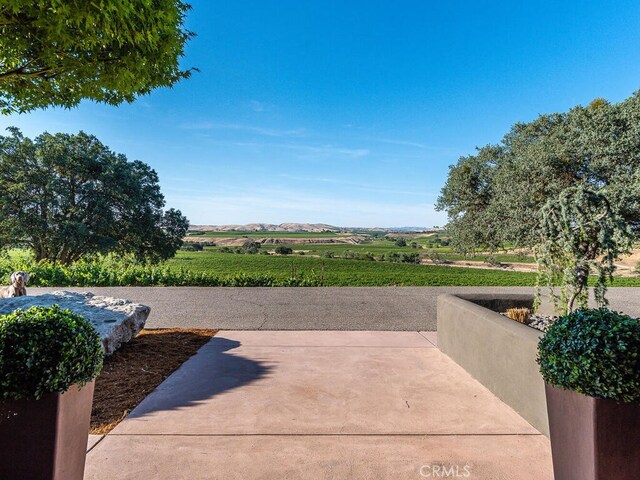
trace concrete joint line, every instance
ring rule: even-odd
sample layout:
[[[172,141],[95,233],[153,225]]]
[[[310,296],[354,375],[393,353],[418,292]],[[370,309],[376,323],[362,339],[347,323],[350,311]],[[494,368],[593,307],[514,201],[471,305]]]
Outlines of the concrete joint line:
[[[437,348],[437,345],[436,345],[432,342],[425,336],[424,336],[422,332],[418,331],[417,333],[428,342],[432,345],[432,346]]]

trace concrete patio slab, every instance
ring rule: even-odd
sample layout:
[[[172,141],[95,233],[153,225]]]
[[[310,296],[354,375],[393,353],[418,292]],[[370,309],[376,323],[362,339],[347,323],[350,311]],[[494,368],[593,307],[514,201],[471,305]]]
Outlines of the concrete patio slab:
[[[418,480],[427,478],[467,478],[471,480],[552,480],[547,440],[541,436],[332,436],[126,436],[108,435],[89,456],[84,480],[124,480],[157,479],[186,480],[239,479],[284,480],[297,479]]]
[[[185,479],[238,478],[284,479],[305,478],[373,478],[380,479],[425,478],[429,468],[469,470],[471,479],[512,480],[552,478],[548,440],[436,348],[421,333],[357,332],[255,332],[225,331],[208,343],[139,405],[127,418],[88,453],[86,480],[157,478]]]
[[[210,345],[214,345],[223,341],[228,337],[232,342],[239,342],[244,347],[260,346],[265,347],[278,346],[339,347],[383,347],[430,348],[434,346],[429,337],[416,332],[390,331],[382,335],[378,332],[366,331],[303,331],[243,331],[222,331],[213,339]]]
[[[281,346],[267,347],[224,344],[221,339],[242,338],[240,332],[225,332],[203,348],[148,397],[114,430],[115,434],[327,434],[335,433],[382,434],[463,434],[469,431],[479,434],[530,434],[538,432],[472,378],[460,367],[422,338],[427,347]],[[267,343],[277,343],[290,336],[302,343],[312,343],[317,332],[302,332],[291,335],[286,332],[260,332]],[[358,332],[343,332],[343,337],[338,343],[356,343],[361,336]],[[387,334],[377,332],[380,345]],[[310,337],[307,342],[301,341],[302,336]]]

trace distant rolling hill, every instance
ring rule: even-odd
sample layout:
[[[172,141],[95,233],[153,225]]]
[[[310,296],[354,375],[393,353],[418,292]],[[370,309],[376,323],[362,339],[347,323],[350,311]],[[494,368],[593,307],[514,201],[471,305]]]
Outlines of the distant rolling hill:
[[[241,225],[191,225],[190,230],[195,231],[218,232],[309,232],[313,233],[330,232],[352,232],[356,231],[361,232],[374,231],[397,232],[420,232],[442,230],[437,228],[415,227],[382,227],[378,228],[358,227],[337,227],[332,225],[319,223],[286,223],[278,224],[256,223]]]
[[[344,231],[341,228],[325,224],[295,223],[270,224],[264,223],[253,223],[242,225],[191,225],[190,230],[218,232],[230,232],[234,231],[245,232],[327,232],[325,231],[334,232]]]

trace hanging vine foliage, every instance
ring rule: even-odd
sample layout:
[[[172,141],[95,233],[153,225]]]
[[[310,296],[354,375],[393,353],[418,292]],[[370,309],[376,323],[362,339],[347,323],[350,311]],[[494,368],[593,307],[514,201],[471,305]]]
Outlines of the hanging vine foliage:
[[[538,266],[537,299],[536,303],[539,305],[541,287],[549,287],[556,311],[565,314],[579,308],[586,308],[588,301],[588,283],[590,275],[595,273],[597,277],[594,290],[595,300],[599,307],[607,306],[608,302],[605,297],[607,286],[615,269],[614,261],[621,255],[628,252],[632,244],[632,232],[627,222],[613,210],[604,192],[579,186],[566,188],[555,198],[548,201],[540,211],[540,243],[536,251]],[[560,293],[555,292],[559,285]]]

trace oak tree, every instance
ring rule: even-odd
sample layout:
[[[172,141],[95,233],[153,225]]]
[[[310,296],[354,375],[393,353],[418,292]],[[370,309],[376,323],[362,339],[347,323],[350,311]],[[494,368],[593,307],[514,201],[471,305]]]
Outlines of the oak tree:
[[[22,245],[31,249],[36,259],[68,264],[92,254],[114,252],[121,254],[133,254],[140,260],[156,262],[172,257],[180,247],[188,228],[188,222],[178,209],[164,210],[165,200],[160,190],[158,174],[142,161],[128,161],[124,155],[114,153],[94,136],[81,132],[76,135],[44,133],[32,140],[22,135],[18,129],[10,127],[11,136],[0,136],[0,246]]]
[[[0,112],[7,114],[51,106],[74,107],[84,98],[115,105],[148,93],[157,87],[170,87],[180,80],[189,77],[191,71],[180,68],[179,61],[184,53],[185,42],[194,34],[184,28],[184,19],[190,6],[180,0],[4,0],[0,5]]]
[[[640,236],[640,91],[622,102],[614,104],[598,99],[586,107],[578,106],[565,113],[542,115],[532,122],[516,124],[499,144],[483,146],[475,155],[460,158],[457,164],[451,166],[448,178],[437,203],[438,208],[447,212],[449,218],[448,231],[456,248],[463,251],[478,249],[497,250],[505,245],[531,247],[538,244],[541,225],[540,209],[551,199],[555,199],[567,188],[580,186],[596,192],[605,192],[611,210],[628,224],[636,239]]]

